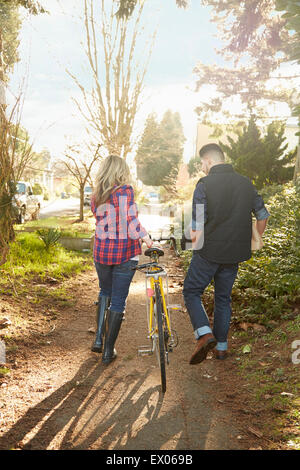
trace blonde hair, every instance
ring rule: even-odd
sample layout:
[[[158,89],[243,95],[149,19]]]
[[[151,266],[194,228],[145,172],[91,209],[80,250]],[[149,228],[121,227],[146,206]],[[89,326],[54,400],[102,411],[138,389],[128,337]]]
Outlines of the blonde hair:
[[[117,189],[121,186],[125,184],[129,184],[131,180],[129,168],[125,160],[115,155],[109,155],[101,164],[98,173],[96,177],[94,190],[93,195],[95,202],[96,207],[106,202],[113,191]]]

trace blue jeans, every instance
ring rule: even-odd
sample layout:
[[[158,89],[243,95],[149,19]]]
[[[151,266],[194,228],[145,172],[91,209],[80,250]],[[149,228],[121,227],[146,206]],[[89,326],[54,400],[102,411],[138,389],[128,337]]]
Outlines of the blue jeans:
[[[125,309],[126,301],[129,291],[130,284],[135,273],[135,271],[130,268],[137,266],[138,261],[134,260],[130,260],[121,264],[111,265],[107,265],[96,262],[94,263],[98,275],[100,291],[99,297],[106,296],[111,298],[110,309],[115,312],[123,313]]]
[[[205,334],[209,333],[213,333],[217,341],[216,350],[227,350],[227,338],[230,325],[231,315],[231,291],[238,272],[238,263],[234,264],[220,264],[208,261],[198,255],[194,253],[184,282],[183,293],[186,307],[190,316],[191,321],[196,339]],[[205,289],[213,279],[214,281],[214,319],[213,330],[211,330],[209,320],[202,302],[201,297]]]

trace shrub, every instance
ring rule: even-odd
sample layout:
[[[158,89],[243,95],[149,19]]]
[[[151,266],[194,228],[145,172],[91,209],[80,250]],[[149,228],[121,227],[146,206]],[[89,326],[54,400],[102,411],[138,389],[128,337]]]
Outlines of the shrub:
[[[48,228],[50,229],[41,229],[37,230],[37,233],[39,237],[44,243],[46,251],[48,251],[57,244],[57,243],[61,236],[61,232],[59,230],[52,228]]]

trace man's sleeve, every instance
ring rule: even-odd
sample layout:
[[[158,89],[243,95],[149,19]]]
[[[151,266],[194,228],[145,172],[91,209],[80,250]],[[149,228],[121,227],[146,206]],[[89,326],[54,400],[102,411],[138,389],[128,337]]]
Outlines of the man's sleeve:
[[[192,217],[191,226],[192,230],[203,230],[203,227],[207,220],[207,203],[204,183],[200,182],[196,186],[193,197],[192,210]]]
[[[252,212],[257,220],[262,220],[266,219],[270,217],[270,214],[266,208],[262,197],[258,194],[256,189],[254,189],[254,195]]]

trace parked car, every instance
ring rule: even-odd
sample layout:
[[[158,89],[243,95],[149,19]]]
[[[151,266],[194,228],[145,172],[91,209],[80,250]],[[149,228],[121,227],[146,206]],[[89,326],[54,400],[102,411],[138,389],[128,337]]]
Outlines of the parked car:
[[[40,210],[40,200],[37,196],[33,195],[32,187],[30,183],[22,181],[17,181],[17,191],[14,198],[13,202],[13,206],[15,210],[15,214],[16,222],[20,224],[24,223],[26,219],[36,220],[38,218]]]
[[[92,188],[93,187],[87,186],[84,189],[84,205],[86,205],[90,206],[91,202]]]
[[[159,203],[159,194],[155,192],[151,192],[147,194],[147,198],[150,203]]]

